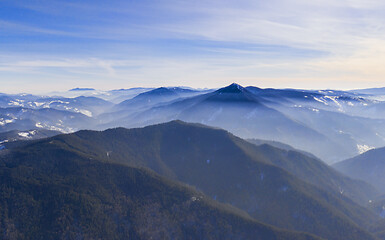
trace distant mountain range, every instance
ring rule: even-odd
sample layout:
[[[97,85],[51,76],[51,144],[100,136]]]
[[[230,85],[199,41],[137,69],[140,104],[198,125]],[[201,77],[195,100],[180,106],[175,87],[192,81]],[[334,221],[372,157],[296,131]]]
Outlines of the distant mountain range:
[[[140,127],[179,119],[184,121],[195,122],[226,129],[240,137],[280,142],[290,145],[297,149],[311,153],[329,164],[353,157],[368,150],[385,146],[385,93],[379,89],[372,89],[348,91],[322,90],[266,89],[250,86],[245,88],[235,83],[221,89],[195,89],[178,87],[142,88],[123,89],[107,91],[100,91],[90,88],[75,88],[67,92],[55,93],[50,96],[36,96],[28,94],[18,94],[14,95],[0,94],[0,131],[45,129],[66,132],[72,132],[82,129],[102,130],[115,127]]]
[[[191,124],[180,121],[173,121],[168,123],[133,129],[118,128],[101,131],[82,130],[71,134],[59,135],[44,139],[13,144],[5,143],[5,148],[0,153],[0,228],[4,237],[14,239],[72,239],[76,238],[93,239],[148,239],[161,237],[167,239],[358,239],[376,239],[377,231],[370,230],[381,221],[381,217],[363,206],[378,194],[370,184],[344,176],[317,159],[294,150],[286,150],[267,145],[255,145],[233,135],[227,131],[198,124]]]

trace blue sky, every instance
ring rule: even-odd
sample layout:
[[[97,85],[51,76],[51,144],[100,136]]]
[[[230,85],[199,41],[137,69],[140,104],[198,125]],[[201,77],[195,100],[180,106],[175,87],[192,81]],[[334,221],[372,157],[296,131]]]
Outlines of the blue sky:
[[[16,0],[0,0],[0,74],[1,92],[43,92],[69,89],[75,87],[92,87],[100,89],[128,88],[138,86],[167,86],[218,87],[237,82],[243,85],[282,88],[331,88],[346,89],[384,86],[385,66],[385,2],[374,0],[342,0],[338,1],[324,0],[278,0],[262,1],[258,0],[218,1],[122,0],[100,1]]]

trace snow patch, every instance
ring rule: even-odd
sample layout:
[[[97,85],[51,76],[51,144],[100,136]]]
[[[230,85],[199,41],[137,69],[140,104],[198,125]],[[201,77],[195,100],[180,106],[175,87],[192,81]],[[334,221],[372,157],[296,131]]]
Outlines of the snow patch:
[[[315,97],[313,97],[314,99],[315,100],[326,105],[328,105],[328,104],[325,100]]]
[[[343,111],[342,106],[336,99],[338,98],[334,96],[326,96],[324,97],[331,100],[338,106],[339,110],[338,108],[339,111]]]
[[[0,118],[0,126],[3,126],[9,123],[15,122],[13,121],[16,119],[6,119]]]
[[[39,107],[45,104],[44,102],[35,102],[33,103],[37,106],[35,107]]]
[[[22,104],[20,102],[16,101],[10,101],[12,102],[8,103],[8,105],[15,106],[22,106]]]
[[[375,148],[364,144],[363,145],[357,144],[357,149],[359,153],[360,154],[364,153],[370,150],[374,149]]]
[[[33,131],[23,132],[19,132],[18,134],[20,137],[29,138],[27,139],[32,138],[32,136],[36,134],[36,130],[31,130]]]
[[[20,132],[17,134],[21,137],[28,138],[30,138],[29,133],[27,132]]]
[[[91,112],[87,110],[80,109],[79,112],[89,117],[92,117],[92,112]]]

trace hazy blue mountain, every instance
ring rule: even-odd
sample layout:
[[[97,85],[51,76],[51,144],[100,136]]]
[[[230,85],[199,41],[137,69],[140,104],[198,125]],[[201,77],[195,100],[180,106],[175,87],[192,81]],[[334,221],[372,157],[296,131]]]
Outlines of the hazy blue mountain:
[[[357,94],[349,92],[344,91],[326,90],[319,90],[315,91],[308,90],[286,89],[270,89],[272,88],[263,89],[255,87],[247,87],[248,90],[252,92],[256,95],[260,97],[265,99],[275,105],[280,105],[292,107],[294,106],[299,107],[313,107],[313,108],[339,112],[349,112],[350,114],[351,109],[357,108],[359,106],[366,106],[369,104],[374,103],[370,100],[364,98]]]
[[[71,91],[53,92],[47,93],[48,96],[55,97],[75,98],[80,96],[91,97],[96,97],[112,103],[117,104],[125,100],[130,99],[138,95],[138,94],[154,89],[152,88],[135,87],[135,88],[124,89],[104,90],[97,90],[99,89],[91,90],[83,90],[79,88],[75,91]]]
[[[122,102],[116,106],[118,110],[119,108],[124,110],[129,109],[139,110],[151,106],[155,106],[160,103],[174,100],[178,98],[184,97],[188,97],[192,96],[197,95],[202,92],[198,91],[189,89],[185,89],[177,87],[168,88],[164,87],[160,87],[140,94],[133,98]]]
[[[287,144],[281,142],[269,140],[255,139],[247,139],[247,141],[254,144],[258,146],[266,144],[274,147],[289,151],[295,151],[299,152],[312,158],[317,158],[316,156],[308,152],[297,149]]]
[[[266,105],[275,109],[281,112],[292,119],[326,136],[333,147],[328,146],[316,148],[316,146],[312,149],[305,146],[309,144],[305,142],[295,147],[302,149],[306,149],[319,157],[329,163],[337,162],[365,151],[371,148],[385,146],[385,127],[383,102],[379,102],[356,93],[343,91],[328,90],[316,91],[285,89],[281,90],[277,89],[263,89],[252,87],[248,87],[248,89],[258,96],[267,100]],[[292,142],[284,142],[290,144]]]
[[[383,88],[374,88],[362,89],[352,90],[351,92],[362,94],[375,95],[385,95],[385,87],[381,87]]]
[[[118,104],[126,100],[131,99],[136,96],[142,93],[153,90],[153,88],[142,88],[138,87],[140,88],[120,89],[111,90],[102,94],[96,95],[101,98],[109,101],[115,103],[113,104]]]
[[[99,98],[93,97],[88,97],[80,96],[75,98],[53,97],[43,97],[35,98],[31,100],[18,100],[17,106],[26,108],[37,109],[48,108],[66,111],[81,113],[90,117],[97,115],[110,109],[114,104]]]
[[[6,94],[0,94],[0,107],[9,107],[9,103],[10,103],[15,100],[10,96]]]
[[[45,129],[58,131],[65,132],[72,132],[81,129],[88,129],[95,125],[95,120],[80,113],[76,113],[67,111],[58,110],[50,108],[36,109],[25,108],[19,107],[13,107],[9,108],[0,108],[0,132],[4,132],[14,130],[22,130],[20,131],[39,129]]]
[[[77,87],[79,88],[75,88],[68,90],[71,91],[94,91],[97,89],[91,88],[81,88]]]
[[[369,151],[350,159],[334,164],[333,167],[345,174],[354,178],[363,180],[373,185],[385,195],[385,184],[384,186],[385,178],[385,148],[377,148]]]
[[[155,107],[159,106],[163,104],[167,105],[168,104],[178,100],[202,94],[211,90],[196,90],[188,89],[177,87],[161,87],[142,93],[131,99],[122,102],[117,105],[110,111],[104,114],[99,117],[100,124],[99,129],[104,129],[110,127],[114,127],[123,126],[128,127],[142,125],[147,124],[143,120],[136,117],[137,114]],[[150,120],[151,123],[159,123],[158,119],[154,119],[156,118]]]
[[[114,119],[110,124],[104,125],[100,128],[119,126],[132,127],[153,124],[178,119],[190,122],[197,122],[208,125],[223,128],[228,130],[235,134],[244,138],[258,138],[284,142],[302,150],[308,151],[324,159],[331,156],[327,152],[340,152],[340,147],[332,140],[327,136],[309,127],[304,123],[292,119],[274,108],[266,106],[272,102],[261,97],[257,96],[246,88],[235,84],[229,86],[210,93],[184,99],[136,113],[134,113],[119,120]],[[312,142],[307,140],[312,138]]]
[[[325,135],[334,144],[334,148],[325,149],[325,148],[310,151],[325,160],[329,163],[333,163],[356,155],[362,153],[370,148],[384,146],[385,144],[385,131],[385,120],[365,118],[352,116],[339,112],[327,111],[319,109],[309,108],[286,107],[284,108],[277,108],[282,112],[293,119],[304,124],[310,128],[315,130]]]
[[[82,124],[64,124],[60,127],[55,123],[46,124],[45,129],[55,129],[51,126],[57,127],[62,131],[73,131],[82,126],[100,130],[113,127],[139,127],[178,119],[191,122],[197,122],[212,126],[223,128],[243,138],[255,138],[281,142],[292,146],[297,149],[308,152],[330,164],[349,158],[373,148],[385,146],[385,104],[383,95],[368,94],[352,91],[322,90],[282,89],[261,88],[249,86],[244,88],[236,83],[226,87],[215,90],[192,89],[181,87],[142,88],[120,89],[107,91],[79,89],[56,94],[56,97],[44,97],[27,94],[0,94],[0,107],[6,108],[13,107],[22,107],[26,109],[56,109],[68,112],[75,112],[92,117],[92,124],[87,120]],[[4,116],[0,122],[10,127],[1,127],[0,131],[5,131],[17,129],[9,116]],[[23,130],[31,129],[37,122],[33,119],[24,118],[18,125]]]

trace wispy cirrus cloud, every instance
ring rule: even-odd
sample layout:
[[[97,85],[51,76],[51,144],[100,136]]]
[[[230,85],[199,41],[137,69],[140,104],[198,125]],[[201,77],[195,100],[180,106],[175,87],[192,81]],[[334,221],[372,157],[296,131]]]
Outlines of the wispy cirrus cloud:
[[[385,27],[385,2],[374,0],[311,1],[292,0],[253,1],[249,0],[229,1],[180,1],[168,0],[131,2],[116,0],[110,2],[96,1],[69,2],[56,0],[35,2],[6,0],[7,14],[0,14],[0,49],[4,57],[0,56],[0,74],[16,81],[22,76],[26,78],[31,72],[36,82],[36,75],[58,77],[87,81],[103,86],[124,84],[135,85],[182,85],[215,87],[235,80],[243,84],[277,87],[298,87],[349,88],[382,85],[385,72],[380,64],[385,58]],[[18,17],[17,11],[22,11],[24,17]]]

